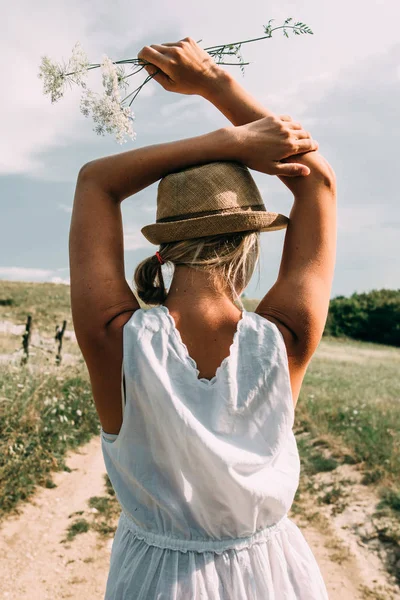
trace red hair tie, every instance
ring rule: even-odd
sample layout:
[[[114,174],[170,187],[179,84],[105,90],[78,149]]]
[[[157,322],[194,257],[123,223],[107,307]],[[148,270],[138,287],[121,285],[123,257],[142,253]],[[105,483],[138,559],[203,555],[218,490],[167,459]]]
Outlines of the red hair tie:
[[[159,252],[157,251],[156,250],[155,255],[156,255],[158,260],[161,265],[164,264],[165,261],[162,258]]]

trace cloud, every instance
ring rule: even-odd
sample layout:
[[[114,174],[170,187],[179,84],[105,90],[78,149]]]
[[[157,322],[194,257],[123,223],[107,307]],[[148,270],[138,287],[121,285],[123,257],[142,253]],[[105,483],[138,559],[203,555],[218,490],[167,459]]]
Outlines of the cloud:
[[[114,3],[112,9],[108,2],[88,0],[56,0],[50,3],[46,0],[37,0],[33,11],[27,1],[16,3],[7,11],[6,23],[3,23],[0,58],[0,68],[4,85],[0,100],[0,112],[8,117],[2,121],[2,133],[0,141],[0,175],[25,173],[37,178],[46,178],[46,152],[51,148],[61,148],[96,140],[100,145],[102,139],[92,132],[93,124],[79,112],[80,89],[74,84],[57,103],[51,104],[49,97],[43,95],[43,84],[38,75],[42,56],[46,55],[57,62],[67,61],[76,42],[80,41],[91,62],[97,62],[104,53],[117,57],[134,55],[131,50],[127,50],[127,40],[142,35],[140,23],[126,22],[127,35],[120,37],[121,21],[120,14],[112,19],[118,3]],[[97,92],[101,87],[101,79],[97,70],[89,75],[89,86]],[[156,91],[156,85],[151,82],[140,91],[143,98],[150,98]],[[155,28],[148,17],[148,32]],[[122,8],[126,8],[127,2],[119,2]],[[100,24],[99,20],[103,13],[105,18]],[[138,85],[142,79],[138,76]]]
[[[67,213],[72,214],[72,206],[61,203],[60,202],[57,206],[57,208]]]
[[[190,108],[194,109],[204,101],[198,96],[190,96],[192,95],[182,97],[174,102],[166,103],[161,107],[160,111],[160,115],[167,118],[174,117],[185,109]]]
[[[140,93],[141,98],[148,98],[154,96],[157,90],[156,85],[156,83],[150,80],[141,90]]]
[[[128,227],[130,226],[124,228],[124,251],[134,251],[143,248],[147,248],[152,251],[154,251],[155,246],[149,242],[147,240],[140,231],[140,227],[137,225],[135,225],[135,229]]]
[[[57,275],[58,269],[53,270],[38,268],[14,267],[0,267],[0,278],[15,281],[36,281],[41,282],[45,281],[49,282],[70,284],[69,278],[63,278]]]
[[[80,138],[79,131],[76,126],[79,116],[77,112],[73,93],[64,99],[62,103],[51,106],[49,99],[44,97],[42,91],[42,83],[37,77],[41,56],[50,52],[55,57],[68,57],[75,42],[85,34],[86,19],[85,12],[77,9],[77,1],[49,3],[45,0],[37,0],[34,10],[29,10],[29,19],[27,15],[27,5],[16,3],[7,13],[7,24],[2,30],[0,61],[3,82],[7,81],[0,99],[0,112],[8,117],[2,121],[2,132],[0,144],[0,173],[35,173],[43,167],[39,154],[41,150],[53,145],[63,145],[69,140]]]
[[[329,161],[335,169],[338,187],[338,243],[336,276],[345,281],[348,293],[355,289],[370,289],[376,287],[400,287],[400,260],[396,249],[398,245],[398,226],[400,219],[400,207],[398,201],[398,177],[395,165],[398,153],[398,141],[400,137],[400,80],[396,75],[400,59],[400,44],[396,44],[386,51],[362,61],[342,71],[339,78],[331,83],[324,96],[309,104],[304,114],[307,119],[314,120],[310,131],[320,144],[320,151]],[[305,93],[305,86],[298,89],[300,95]]]

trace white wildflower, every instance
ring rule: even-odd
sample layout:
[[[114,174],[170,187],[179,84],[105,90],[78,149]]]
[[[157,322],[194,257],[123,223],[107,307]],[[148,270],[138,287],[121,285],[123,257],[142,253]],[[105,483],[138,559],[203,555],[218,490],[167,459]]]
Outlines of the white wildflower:
[[[46,56],[44,56],[40,67],[38,77],[43,80],[43,93],[50,95],[51,101],[53,103],[63,97],[66,80],[64,75],[64,71],[62,66],[55,62],[53,62]]]
[[[52,408],[51,414],[55,414],[57,411],[57,410],[55,407],[53,410]]]
[[[79,42],[77,42],[74,47],[72,52],[72,56],[68,64],[68,73],[71,73],[71,78],[74,82],[83,87],[87,87],[86,86],[85,80],[88,74],[89,61],[87,55],[83,50]]]
[[[53,402],[57,402],[57,397],[53,396],[52,399]]]
[[[61,410],[64,410],[65,408],[65,406],[62,402],[59,406]]]
[[[64,65],[51,61],[49,57],[43,55],[39,71],[38,77],[43,80],[43,88],[44,94],[50,95],[52,104],[63,97],[66,83],[70,80],[85,88],[86,84],[84,81],[88,73],[89,62],[78,41],[73,48],[72,55],[67,64]]]
[[[356,410],[353,410],[353,414],[358,414],[358,410],[354,409]]]
[[[87,117],[91,114],[95,124],[94,130],[97,134],[102,135],[115,133],[117,142],[121,144],[125,141],[124,136],[128,135],[134,140],[136,136],[132,128],[132,123],[134,118],[129,107],[123,107],[120,103],[119,96],[111,96],[106,93],[102,96],[87,89],[82,94],[80,106],[82,114]]]
[[[78,410],[77,408],[76,413],[78,416],[82,416],[82,412],[79,408]]]
[[[59,415],[59,419],[61,423],[62,423],[64,419],[63,415]]]
[[[66,441],[67,439],[67,435],[64,434],[63,437],[63,441]]]
[[[47,406],[52,402],[50,398],[46,397],[44,401],[44,405]]]
[[[109,96],[116,98],[120,101],[120,89],[125,90],[130,86],[126,79],[126,74],[123,65],[116,65],[107,55],[103,55],[102,64],[101,62],[102,79],[103,85],[105,89],[105,93]]]
[[[71,420],[71,425],[75,425],[75,421],[73,420]]]
[[[17,384],[17,387],[20,388],[24,388],[24,385],[22,384]]]
[[[8,448],[9,454],[15,454],[14,450],[12,445],[11,444]]]
[[[103,55],[103,59],[101,65],[102,77],[103,85],[105,89],[105,93],[109,96],[114,97],[118,100],[120,100],[118,82],[118,75],[116,67],[112,61],[105,55]]]
[[[125,70],[124,65],[117,65],[116,70],[117,68],[118,83],[120,88],[124,93],[129,87],[129,83],[126,78],[126,74]]]

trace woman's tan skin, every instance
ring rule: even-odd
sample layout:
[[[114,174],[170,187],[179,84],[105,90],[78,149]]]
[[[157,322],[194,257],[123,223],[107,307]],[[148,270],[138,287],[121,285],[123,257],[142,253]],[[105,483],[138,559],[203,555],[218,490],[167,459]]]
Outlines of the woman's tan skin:
[[[123,200],[158,180],[169,171],[216,160],[237,160],[258,171],[278,176],[295,196],[286,233],[278,279],[258,305],[256,312],[277,325],[283,335],[287,349],[293,400],[295,406],[307,366],[321,338],[327,315],[336,254],[336,186],[334,171],[317,150],[318,146],[309,133],[287,115],[277,116],[263,107],[189,37],[178,42],[144,47],[138,56],[152,64],[145,68],[151,74],[155,68],[162,70],[153,78],[168,91],[186,94],[197,94],[212,102],[234,125],[194,138],[145,147],[92,161],[81,169],[77,182],[70,233],[71,298],[74,325],[78,341],[89,371],[95,403],[103,430],[118,434],[122,421],[121,396],[122,329],[139,305],[125,279],[122,222],[120,205]],[[197,363],[201,377],[211,378],[229,351],[240,315],[227,290],[216,291],[207,280],[208,275],[179,265],[175,270],[166,302],[190,354]]]

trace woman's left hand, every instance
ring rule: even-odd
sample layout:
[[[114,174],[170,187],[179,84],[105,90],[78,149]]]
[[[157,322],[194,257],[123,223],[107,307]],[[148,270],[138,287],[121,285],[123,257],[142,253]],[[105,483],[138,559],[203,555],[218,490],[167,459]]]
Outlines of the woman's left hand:
[[[278,175],[288,177],[308,176],[311,171],[309,167],[298,160],[298,155],[315,152],[318,148],[318,142],[312,139],[311,134],[303,129],[300,123],[294,121],[287,115],[280,116],[273,115],[239,126],[225,128],[229,136],[234,160],[241,162],[251,169],[271,175]]]
[[[145,66],[145,70],[151,75],[159,71],[154,78],[165,90],[188,95],[195,94],[202,95],[213,84],[221,70],[208,53],[204,50],[189,36],[175,43],[155,44],[143,47],[137,57],[152,64]]]

